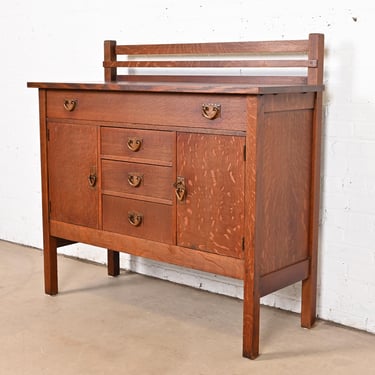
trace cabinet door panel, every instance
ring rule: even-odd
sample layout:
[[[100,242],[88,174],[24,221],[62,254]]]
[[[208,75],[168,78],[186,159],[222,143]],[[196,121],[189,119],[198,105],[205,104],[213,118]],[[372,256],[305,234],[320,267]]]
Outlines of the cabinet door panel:
[[[229,136],[179,133],[177,137],[177,174],[185,179],[186,193],[184,199],[177,203],[177,237],[178,245],[238,258],[242,258],[242,242],[244,230],[244,150],[245,138]]]
[[[49,131],[48,154],[49,183],[50,205],[50,219],[74,224],[96,228],[98,227],[98,193],[97,168],[97,128],[94,126],[86,126],[52,122],[48,124]]]

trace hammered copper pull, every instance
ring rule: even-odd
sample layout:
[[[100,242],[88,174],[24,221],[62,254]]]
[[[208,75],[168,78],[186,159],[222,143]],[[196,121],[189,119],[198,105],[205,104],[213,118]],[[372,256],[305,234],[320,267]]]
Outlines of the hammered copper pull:
[[[130,186],[135,187],[139,187],[142,181],[143,177],[144,176],[134,173],[128,173],[128,179],[127,179]]]
[[[143,215],[139,213],[131,211],[129,211],[128,214],[128,220],[130,224],[136,227],[137,227],[141,224],[143,219]]]
[[[176,183],[174,184],[176,197],[179,201],[183,201],[185,197],[186,193],[186,188],[185,181],[184,177],[178,176],[177,179]]]
[[[64,99],[64,101],[63,105],[65,109],[66,110],[70,112],[74,111],[75,107],[76,108],[78,101],[77,99]]]
[[[130,137],[127,142],[127,146],[131,151],[136,152],[141,148],[142,143],[142,139],[140,139],[136,137]]]
[[[206,119],[213,120],[218,117],[220,117],[221,111],[221,105],[219,104],[203,104],[202,107],[202,114]]]

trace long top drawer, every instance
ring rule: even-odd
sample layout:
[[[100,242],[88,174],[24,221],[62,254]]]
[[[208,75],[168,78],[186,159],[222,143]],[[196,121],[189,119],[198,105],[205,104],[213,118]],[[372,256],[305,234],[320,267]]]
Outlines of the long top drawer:
[[[244,131],[246,127],[246,96],[240,95],[158,93],[137,93],[109,92],[70,90],[47,90],[47,118],[63,118],[85,120],[147,124],[217,129],[236,130]]]

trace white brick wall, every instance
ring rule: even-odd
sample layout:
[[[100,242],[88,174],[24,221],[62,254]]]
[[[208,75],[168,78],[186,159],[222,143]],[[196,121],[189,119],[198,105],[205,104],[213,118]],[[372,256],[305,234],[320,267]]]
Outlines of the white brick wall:
[[[103,39],[114,39],[126,43],[224,41],[305,38],[309,32],[321,32],[326,35],[325,104],[325,125],[323,151],[322,195],[318,311],[320,317],[375,333],[375,132],[374,53],[371,39],[374,31],[375,8],[371,2],[335,1],[300,2],[260,1],[233,0],[229,2],[205,1],[139,0],[135,2],[122,2],[113,0],[84,2],[67,0],[62,3],[35,0],[6,3],[0,14],[0,40],[3,52],[0,64],[2,116],[0,146],[0,238],[37,247],[42,247],[40,195],[37,92],[26,88],[26,81],[60,81],[101,80],[103,75],[101,64]],[[239,281],[152,262],[122,255],[122,264],[139,272],[204,289],[241,298],[243,285]],[[300,310],[300,285],[297,284],[262,299],[263,303],[294,311]],[[79,244],[61,249],[64,253],[105,263],[105,251]]]

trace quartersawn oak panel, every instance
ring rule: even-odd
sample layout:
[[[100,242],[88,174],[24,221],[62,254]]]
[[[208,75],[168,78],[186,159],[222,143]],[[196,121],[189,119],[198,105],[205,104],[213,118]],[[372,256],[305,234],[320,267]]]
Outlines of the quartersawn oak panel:
[[[49,196],[50,202],[50,219],[94,228],[98,228],[99,206],[98,180],[93,188],[89,183],[89,174],[97,175],[97,126],[80,126],[69,124],[49,122],[48,127],[49,138],[48,145]]]
[[[169,200],[171,205],[174,192],[173,183],[173,171],[171,167],[160,166],[137,163],[133,163],[110,160],[102,160],[102,190],[107,191],[123,193],[141,196],[154,197]],[[128,179],[129,174],[132,175],[140,176],[141,180],[140,185],[135,187],[129,184]]]
[[[99,92],[63,90],[47,91],[47,118],[63,118],[85,120],[91,120],[130,123],[177,126],[187,126],[197,128],[205,128],[235,130],[246,130],[246,97],[241,95],[180,94],[176,95],[169,93],[135,93],[107,92],[104,96]],[[202,104],[221,104],[221,114],[213,120],[206,119],[202,114]],[[64,102],[67,99],[77,100],[76,108],[72,111],[67,111],[64,107]]]
[[[81,242],[107,248],[113,247],[118,251],[126,252],[126,253],[159,261],[186,267],[202,271],[239,279],[243,279],[244,269],[243,260],[230,257],[222,256],[204,251],[197,250],[193,252],[189,248],[179,247],[172,244],[163,243],[118,233],[88,228],[83,228],[79,226],[52,220],[50,225],[51,227],[51,234],[56,237],[71,238],[78,242]]]
[[[102,199],[103,209],[103,230],[119,233],[169,244],[173,244],[172,206],[157,203],[153,203],[130,199],[107,195],[103,195]],[[142,215],[142,223],[138,226],[134,226],[128,222],[128,212],[135,212]]]
[[[258,157],[260,164],[257,173],[257,187],[262,193],[263,198],[257,205],[257,233],[262,243],[260,274],[264,275],[291,265],[308,258],[311,174],[312,116],[312,110],[304,110],[300,111],[265,113],[264,126],[259,129],[258,144]]]
[[[244,153],[245,137],[239,137],[178,133],[177,138],[177,175],[185,178],[187,191],[185,200],[177,203],[177,245],[239,258],[243,257],[242,243],[244,234]]]
[[[133,129],[122,128],[102,127],[101,130],[101,153],[103,157],[108,157],[130,161],[164,165],[172,165],[174,156],[175,134],[174,132]],[[128,148],[127,143],[130,138],[133,138],[141,140],[141,146],[139,150],[135,152]]]

